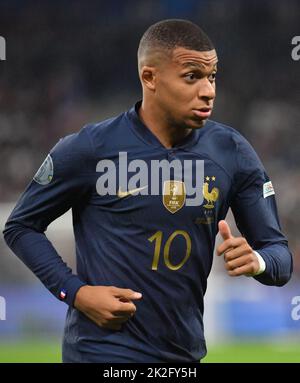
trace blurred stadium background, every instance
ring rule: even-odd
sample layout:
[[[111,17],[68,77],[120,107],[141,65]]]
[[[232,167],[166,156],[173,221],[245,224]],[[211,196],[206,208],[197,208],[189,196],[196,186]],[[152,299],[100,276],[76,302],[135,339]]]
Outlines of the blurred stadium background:
[[[87,122],[97,121],[120,113],[130,107],[141,95],[136,66],[136,52],[140,36],[151,23],[166,18],[187,18],[201,25],[215,43],[219,57],[219,71],[217,85],[217,100],[213,118],[234,127],[243,133],[257,150],[275,186],[282,226],[294,255],[294,276],[287,286],[280,288],[264,286],[248,277],[235,279],[226,276],[221,259],[215,259],[206,297],[205,325],[208,345],[208,355],[205,361],[232,362],[300,362],[300,320],[292,320],[292,297],[300,295],[299,283],[300,271],[300,175],[299,170],[300,122],[300,63],[291,59],[291,37],[300,34],[299,26],[300,4],[298,0],[163,0],[61,1],[0,0],[0,35],[7,39],[7,61],[0,61],[0,295],[6,299],[6,320],[0,320],[0,362],[60,362],[60,340],[63,328],[66,306],[56,300],[10,251],[4,243],[2,232],[5,221],[18,197],[40,165],[51,147],[63,136],[78,130]],[[75,268],[73,237],[70,214],[66,214],[51,225],[47,233],[65,260]]]

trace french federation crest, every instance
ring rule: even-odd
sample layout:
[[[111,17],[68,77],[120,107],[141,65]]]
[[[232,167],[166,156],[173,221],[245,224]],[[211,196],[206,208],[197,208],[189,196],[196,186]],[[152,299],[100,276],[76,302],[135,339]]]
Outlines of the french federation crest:
[[[170,213],[174,214],[184,206],[186,199],[186,191],[184,182],[175,180],[172,181],[170,180],[164,182],[163,191],[163,203],[166,208]]]
[[[208,181],[210,181],[210,177],[213,182],[214,180],[215,182],[216,178],[215,176],[211,177],[207,176],[203,185],[203,193],[204,199],[208,202],[204,205],[203,206],[208,209],[212,209],[215,207],[214,203],[218,200],[219,196],[220,193],[218,188],[214,187],[210,190],[209,189],[209,185]]]
[[[53,177],[53,162],[51,157],[50,154],[49,154],[44,161],[33,178],[36,182],[42,185],[46,185],[50,183]]]

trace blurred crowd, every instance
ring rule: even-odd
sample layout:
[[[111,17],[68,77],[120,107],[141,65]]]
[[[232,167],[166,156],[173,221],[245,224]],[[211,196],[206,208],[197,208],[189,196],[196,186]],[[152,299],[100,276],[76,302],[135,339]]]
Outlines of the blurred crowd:
[[[6,37],[7,51],[7,61],[0,62],[0,202],[14,202],[31,178],[50,149],[61,137],[78,130],[87,122],[96,121],[123,112],[141,97],[136,64],[136,51],[140,37],[147,27],[157,20],[168,18],[186,18],[201,25],[215,43],[219,57],[219,67],[216,109],[212,118],[234,127],[243,133],[252,144],[261,158],[275,187],[283,229],[288,236],[295,258],[295,269],[300,275],[300,241],[298,231],[300,224],[300,177],[299,168],[300,146],[300,86],[300,63],[291,59],[291,38],[300,33],[299,27],[300,2],[295,0],[279,1],[210,0],[164,1],[145,0],[81,1],[38,1],[0,1],[0,35]]]

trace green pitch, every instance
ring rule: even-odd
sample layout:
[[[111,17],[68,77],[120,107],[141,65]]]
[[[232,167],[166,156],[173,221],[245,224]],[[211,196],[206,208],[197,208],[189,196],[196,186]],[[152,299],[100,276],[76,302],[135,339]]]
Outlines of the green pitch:
[[[275,363],[286,362],[296,362],[300,363],[300,351],[299,344],[295,343],[278,343],[274,344],[262,343],[235,343],[226,345],[214,346],[209,346],[209,351],[207,357],[202,361],[206,363],[213,362],[271,362]],[[43,363],[61,363],[61,357],[60,341],[35,341],[14,343],[0,343],[0,362]]]
[[[245,363],[249,362],[254,363],[289,363],[300,362],[300,350],[299,346],[296,342],[292,343],[287,343],[283,342],[279,343],[254,343],[236,343],[211,347],[208,347],[208,355],[201,361],[207,363],[211,362],[220,363]]]

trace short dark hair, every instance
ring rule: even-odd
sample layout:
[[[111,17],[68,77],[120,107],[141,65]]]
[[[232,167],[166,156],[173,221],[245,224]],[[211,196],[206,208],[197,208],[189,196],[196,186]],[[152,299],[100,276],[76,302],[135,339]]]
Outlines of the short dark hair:
[[[177,47],[182,47],[188,49],[199,51],[209,51],[215,49],[213,44],[205,32],[197,25],[188,20],[178,19],[167,19],[158,22],[150,26],[143,35],[140,41],[138,51],[138,60],[147,52],[156,49],[171,51]]]

